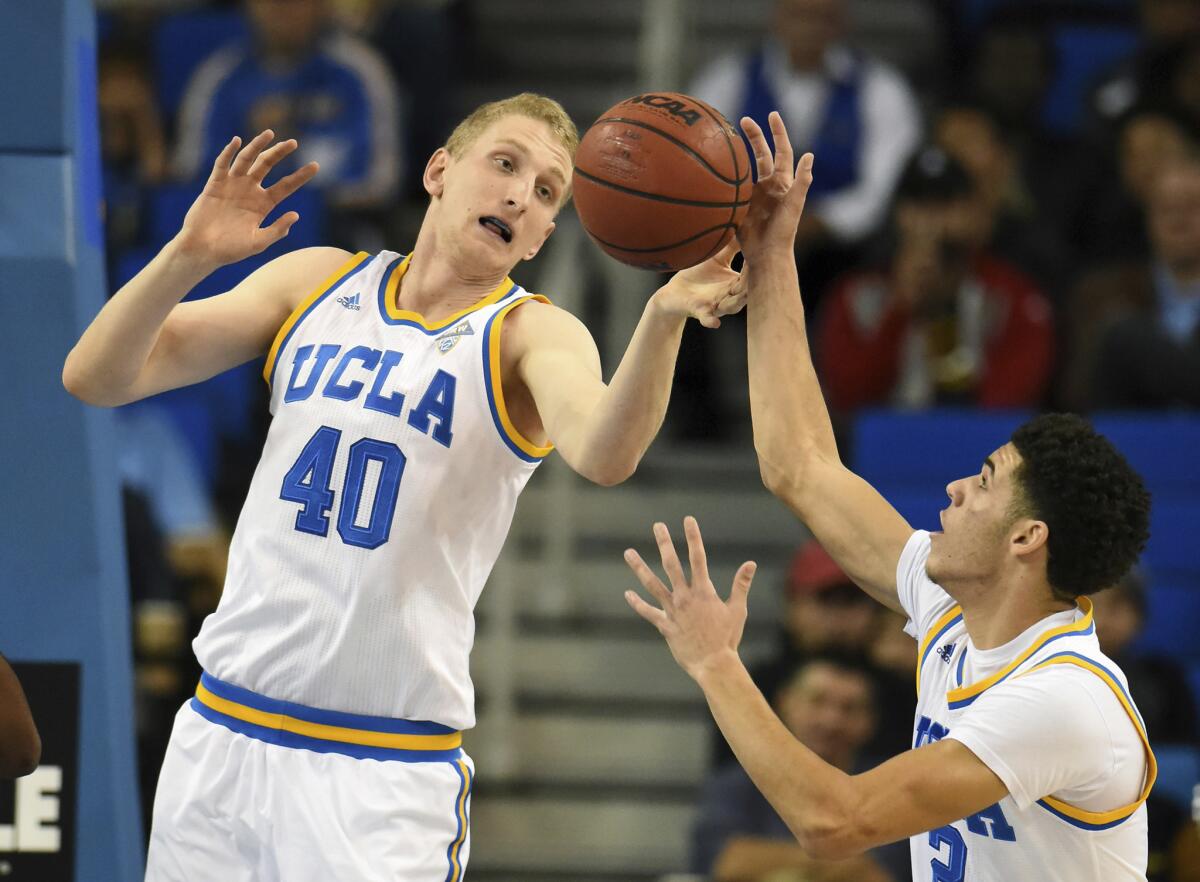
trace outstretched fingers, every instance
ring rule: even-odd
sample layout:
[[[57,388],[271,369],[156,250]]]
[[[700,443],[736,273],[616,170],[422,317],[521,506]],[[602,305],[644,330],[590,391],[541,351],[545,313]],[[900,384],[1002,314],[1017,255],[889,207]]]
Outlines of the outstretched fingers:
[[[738,607],[745,608],[750,588],[758,565],[752,561],[747,561],[741,565],[735,574],[729,600],[730,604]]]
[[[773,169],[771,153],[764,134],[762,130],[754,120],[747,116],[740,119],[740,125],[749,142],[756,169],[756,178],[760,183],[771,176]]]
[[[652,596],[666,609],[672,606],[673,598],[670,590],[645,562],[635,549],[627,549],[624,554],[624,559],[639,581],[646,590]]]
[[[292,227],[299,219],[299,214],[294,211],[289,211],[282,215],[269,226],[263,230],[264,234],[265,248],[277,242],[286,236]]]
[[[232,159],[241,144],[241,139],[235,135],[225,146],[214,161],[209,181],[219,181],[224,179],[228,174]]]
[[[708,576],[706,554],[697,520],[692,515],[684,518],[684,530],[688,548],[692,581],[693,585],[702,580],[707,580]]]
[[[673,591],[687,588],[688,584],[667,526],[661,522],[656,522],[653,527],[653,531],[663,566],[671,585]]]
[[[237,155],[230,168],[230,175],[246,175],[256,159],[274,137],[273,131],[269,129],[260,133],[243,147]]]
[[[781,175],[784,182],[791,183],[793,170],[793,149],[785,126],[781,116],[778,111],[773,111],[769,114],[768,121],[775,147],[774,166],[774,172]]]
[[[266,191],[276,205],[298,190],[314,177],[320,168],[315,161],[307,164],[291,174],[281,179],[270,187]]]
[[[797,204],[797,209],[802,209],[809,189],[813,180],[814,155],[810,152],[802,156],[796,168],[794,184],[789,191],[787,198]]]
[[[254,161],[248,172],[248,177],[257,182],[261,183],[273,167],[282,159],[297,149],[299,143],[293,138],[273,145],[261,152]]]

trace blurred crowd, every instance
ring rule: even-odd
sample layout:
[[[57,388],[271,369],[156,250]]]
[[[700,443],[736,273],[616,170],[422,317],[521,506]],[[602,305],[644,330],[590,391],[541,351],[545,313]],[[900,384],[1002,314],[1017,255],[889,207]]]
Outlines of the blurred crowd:
[[[865,407],[1143,409],[1200,408],[1200,0],[777,0],[759,43],[699,62],[686,89],[734,119],[780,109],[796,147],[816,154],[815,181],[796,246],[815,359],[831,408],[841,418]],[[173,236],[222,144],[267,128],[301,143],[292,165],[319,160],[321,175],[287,205],[302,215],[282,249],[330,243],[353,250],[402,249],[413,239],[424,205],[419,171],[461,115],[464,82],[488,82],[474,58],[487,39],[473,25],[473,0],[100,0],[99,94],[110,289],[115,291]],[[198,677],[187,641],[220,596],[228,539],[266,431],[265,388],[254,366],[119,411],[121,463],[134,607],[144,799],[148,802],[172,716]],[[897,616],[877,609],[814,543],[800,550],[788,576],[778,652],[754,673],[794,734],[827,760],[851,772],[909,747],[914,649]],[[849,868],[805,860],[714,732],[713,775],[704,788],[692,852],[693,870],[723,880],[907,880],[907,854],[882,849]],[[1127,673],[1157,741],[1195,745],[1198,725],[1185,676],[1170,659],[1138,656],[1130,648],[1146,615],[1146,587],[1137,575],[1096,603],[1100,637]],[[677,433],[692,441],[721,441],[733,416],[729,372],[712,368],[711,335],[688,333],[673,408]],[[1151,799],[1152,880],[1198,879],[1200,844],[1183,808]],[[853,27],[855,7],[904,5],[912,32],[893,42]],[[272,250],[207,280],[191,297],[215,294],[278,252]]]

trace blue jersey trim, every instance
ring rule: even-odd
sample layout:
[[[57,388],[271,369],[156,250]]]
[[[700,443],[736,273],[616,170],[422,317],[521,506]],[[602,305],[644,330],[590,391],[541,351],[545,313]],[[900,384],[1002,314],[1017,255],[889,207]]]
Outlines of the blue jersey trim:
[[[1080,829],[1091,831],[1100,831],[1112,828],[1124,822],[1133,816],[1134,811],[1123,817],[1115,819],[1106,823],[1096,824],[1071,817],[1048,804],[1044,799],[1037,800],[1037,805],[1050,812],[1062,820]]]
[[[265,712],[281,714],[314,723],[366,731],[410,735],[453,735],[457,730],[430,721],[414,721],[318,709],[291,702],[269,698],[202,673],[201,683],[216,696]]]
[[[292,749],[303,749],[321,753],[337,754],[359,759],[371,759],[383,761],[420,762],[454,762],[462,757],[461,747],[448,750],[407,750],[366,746],[314,738],[283,730],[265,727],[234,718],[208,707],[197,698],[192,698],[190,702],[192,709],[209,721],[232,731],[263,742]]]
[[[268,378],[269,388],[274,389],[275,375],[279,363],[287,346],[297,329],[313,310],[319,304],[342,285],[347,279],[375,261],[375,255],[352,267],[320,294],[297,316],[278,346],[275,351],[275,357]]]
[[[952,628],[963,621],[963,615],[960,613],[948,621],[933,637],[929,639],[924,652],[920,658],[917,671],[919,676],[920,672],[923,668],[930,653],[937,645],[942,636]]]
[[[1114,672],[1093,658],[1077,652],[1067,650],[1055,653],[1042,659],[1038,662],[1039,666],[1059,657],[1067,657],[1076,658],[1095,666],[1107,674],[1137,715],[1139,724],[1145,731],[1145,723],[1131,695]]]
[[[485,325],[482,343],[482,351],[484,375],[483,380],[489,408],[493,422],[503,442],[517,457],[526,462],[534,464],[542,463],[546,455],[535,456],[528,453],[515,443],[510,434],[505,428],[498,409],[494,388],[491,360],[491,339],[495,322],[506,311],[502,309],[495,312]]]
[[[447,847],[446,857],[449,868],[444,882],[459,882],[463,877],[463,868],[461,860],[461,850],[469,830],[469,816],[468,805],[472,782],[471,772],[464,761],[454,762],[454,768],[460,779],[460,784],[455,800],[456,831],[455,836]]]
[[[420,331],[427,336],[437,336],[443,334],[452,326],[463,320],[476,311],[486,306],[501,304],[519,290],[519,286],[512,282],[503,295],[496,297],[495,292],[472,306],[440,322],[435,327],[428,327],[415,319],[396,318],[389,314],[387,302],[387,290],[399,265],[405,262],[412,255],[402,255],[393,260],[385,269],[381,278],[377,294],[377,303],[380,316],[387,325],[408,327]]]
[[[1071,631],[1054,636],[1037,648],[1040,649],[1059,639],[1080,636],[1093,635],[1095,628],[1093,621],[1084,631]],[[964,699],[954,701],[948,699],[948,709],[957,710],[968,706],[987,691],[987,689]],[[1007,679],[1022,668],[1019,665],[1006,673],[988,687],[990,689]],[[1072,655],[1096,664],[1093,660],[1077,653],[1065,652],[1056,655]],[[1049,659],[1043,659],[1035,663],[1039,664]],[[1025,661],[1032,661],[1034,657],[1032,656]]]

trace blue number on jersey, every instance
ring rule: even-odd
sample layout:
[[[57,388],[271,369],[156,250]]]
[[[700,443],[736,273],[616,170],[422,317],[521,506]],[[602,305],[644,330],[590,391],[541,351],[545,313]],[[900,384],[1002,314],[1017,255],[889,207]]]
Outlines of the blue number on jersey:
[[[304,508],[296,515],[295,530],[322,536],[327,535],[329,521],[328,514],[334,504],[334,492],[329,488],[335,455],[341,434],[339,430],[322,425],[305,445],[296,461],[285,475],[280,494],[281,499],[302,504]]]
[[[964,882],[967,850],[966,844],[958,830],[948,825],[928,833],[928,844],[940,853],[942,843],[949,844],[949,854],[946,864],[937,858],[931,860],[931,882]]]
[[[337,522],[338,532],[345,544],[372,549],[385,543],[390,533],[400,483],[406,463],[406,457],[395,444],[364,437],[351,446]],[[296,461],[285,475],[280,493],[280,499],[304,505],[296,518],[295,529],[323,537],[328,533],[329,513],[333,506],[335,493],[330,486],[334,462],[341,435],[339,430],[322,425],[305,445]],[[380,463],[379,477],[367,524],[364,528],[355,523],[361,505],[367,468],[371,460]]]
[[[343,502],[338,519],[338,531],[345,544],[372,549],[386,542],[390,532],[398,490],[406,462],[406,457],[395,444],[364,437],[351,446],[343,495]],[[368,523],[364,529],[354,523],[361,500],[367,465],[370,460],[380,462],[381,469]]]

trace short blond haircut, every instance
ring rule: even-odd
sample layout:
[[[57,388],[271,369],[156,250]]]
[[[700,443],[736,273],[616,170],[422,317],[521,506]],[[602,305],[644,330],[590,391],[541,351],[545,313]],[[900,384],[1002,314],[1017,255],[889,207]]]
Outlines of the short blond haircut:
[[[573,163],[580,139],[577,127],[560,103],[548,97],[534,93],[526,92],[511,97],[486,103],[478,107],[454,128],[444,147],[453,158],[459,158],[467,151],[485,130],[498,120],[511,115],[519,115],[546,123]],[[570,186],[562,198],[563,205],[570,196]]]

